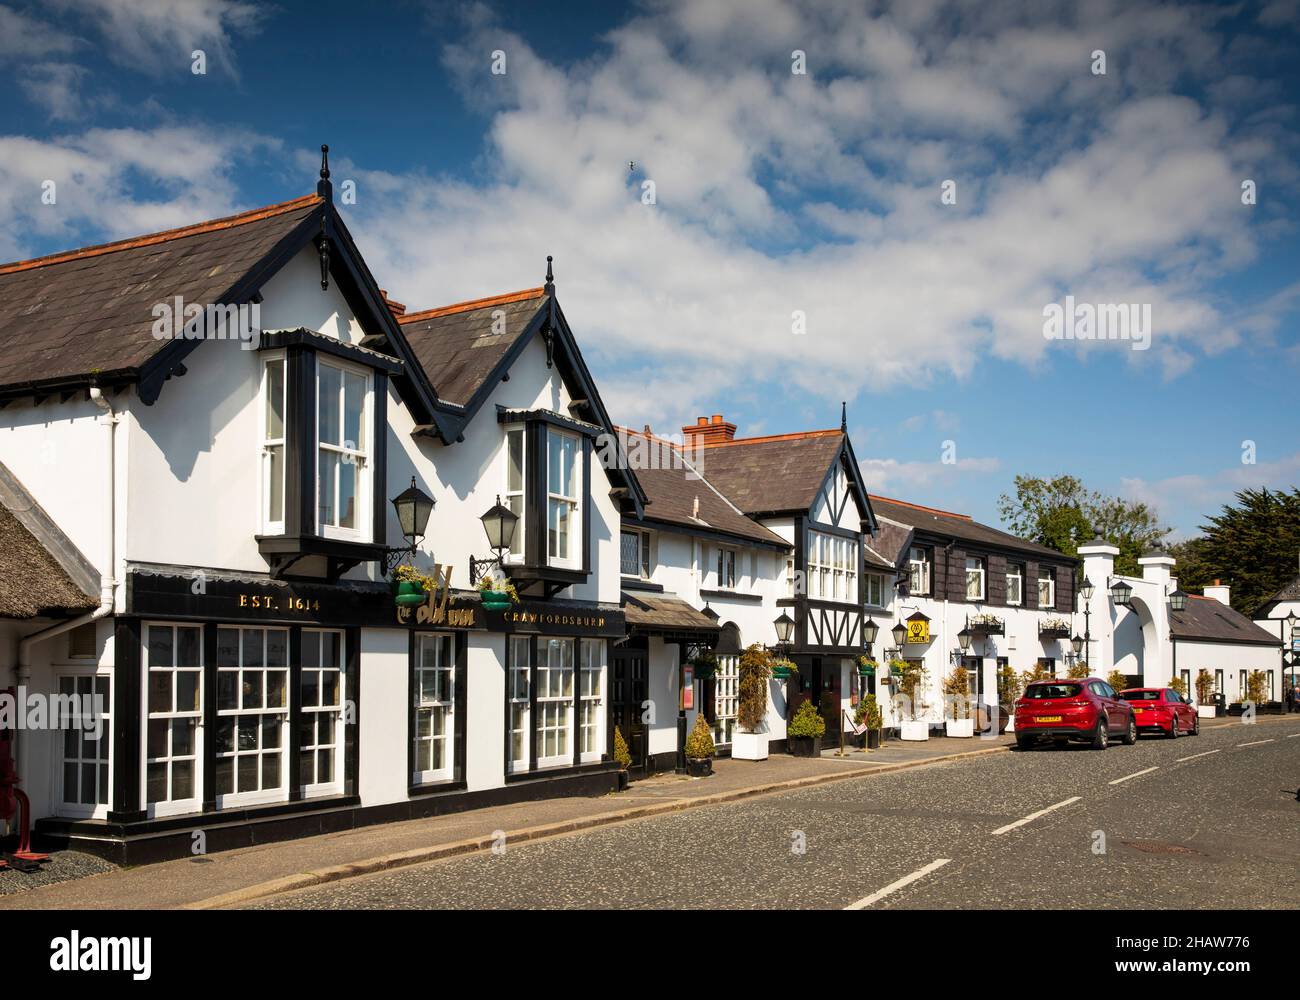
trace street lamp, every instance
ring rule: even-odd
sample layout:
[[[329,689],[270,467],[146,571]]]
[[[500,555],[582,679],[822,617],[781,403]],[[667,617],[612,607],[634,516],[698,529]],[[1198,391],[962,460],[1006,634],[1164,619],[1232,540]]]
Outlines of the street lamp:
[[[964,628],[957,633],[957,638],[961,649],[964,653],[969,650],[971,642],[972,634],[967,628]]]
[[[480,519],[483,524],[490,546],[496,554],[492,559],[481,560],[471,556],[470,561],[470,573],[471,583],[478,583],[480,571],[495,566],[502,566],[505,551],[510,549],[519,518],[512,510],[502,504],[498,494],[495,505],[482,515]]]
[[[795,621],[789,616],[787,612],[782,611],[781,615],[773,622],[776,630],[778,641],[778,645],[785,646],[790,643],[795,625]]]
[[[1131,606],[1131,601],[1132,587],[1122,580],[1117,580],[1110,588],[1113,600],[1116,605],[1126,607]]]
[[[1079,594],[1085,602],[1090,601],[1093,595],[1095,588],[1091,581],[1085,577],[1079,589]]]
[[[386,548],[383,559],[385,576],[403,558],[414,553],[419,542],[425,536],[428,520],[436,501],[419,489],[413,476],[409,487],[391,501],[396,511],[401,532],[408,542],[406,547]]]
[[[1085,642],[1084,638],[1080,636],[1076,633],[1071,640],[1073,650],[1076,656],[1080,655],[1082,651]]]
[[[1186,608],[1188,599],[1188,595],[1180,589],[1177,589],[1169,595],[1169,605],[1171,610],[1175,612],[1183,612]]]
[[[891,629],[891,634],[897,647],[901,650],[907,637],[908,631],[908,627],[900,622]]]
[[[880,627],[869,617],[863,627],[863,635],[864,641],[868,649],[874,644]]]

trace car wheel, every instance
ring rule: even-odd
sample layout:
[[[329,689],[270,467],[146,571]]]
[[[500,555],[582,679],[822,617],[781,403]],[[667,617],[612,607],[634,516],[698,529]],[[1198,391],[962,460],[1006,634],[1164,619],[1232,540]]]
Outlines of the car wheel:
[[[1174,716],[1171,721],[1170,729],[1168,734],[1168,738],[1173,739],[1177,739],[1179,735],[1179,725],[1177,716]]]
[[[1099,718],[1090,747],[1094,750],[1106,750],[1109,742],[1109,732],[1107,723],[1104,718]]]
[[[1190,735],[1193,736],[1199,736],[1199,714],[1193,719],[1193,726]]]
[[[1135,745],[1138,737],[1136,725],[1134,717],[1130,716],[1127,729],[1122,741],[1126,745]]]
[[[1034,740],[1032,736],[1017,734],[1016,737],[1016,744],[1018,749],[1023,750],[1027,750],[1032,748],[1034,744]]]

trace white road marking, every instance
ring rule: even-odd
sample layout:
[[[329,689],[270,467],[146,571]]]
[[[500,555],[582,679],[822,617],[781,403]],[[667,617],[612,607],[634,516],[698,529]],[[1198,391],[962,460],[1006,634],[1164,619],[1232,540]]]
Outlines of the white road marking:
[[[1274,738],[1240,744],[1237,744],[1238,748],[1259,745],[1274,741]]]
[[[1031,822],[1055,810],[1081,800],[1081,796],[1075,796],[1068,799],[1038,811],[1012,823],[994,830],[991,835],[998,836]]]
[[[1295,733],[1297,734],[1291,734],[1286,737],[1287,738],[1300,738],[1300,733]]]
[[[937,859],[924,867],[894,882],[869,896],[847,906],[844,910],[861,910],[871,905],[950,863],[952,859]]]
[[[1221,750],[1214,750],[1196,754],[1183,758],[1178,759],[1174,762],[1183,762],[1218,753]]]
[[[1110,785],[1116,785],[1137,777],[1143,775],[1147,774],[1159,769],[1159,766],[1145,769],[1114,780],[1109,782]]]

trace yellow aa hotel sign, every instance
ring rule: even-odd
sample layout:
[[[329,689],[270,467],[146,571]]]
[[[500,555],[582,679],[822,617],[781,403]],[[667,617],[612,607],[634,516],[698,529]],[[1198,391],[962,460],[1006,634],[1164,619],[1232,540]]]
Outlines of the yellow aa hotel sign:
[[[910,644],[921,644],[930,642],[930,624],[928,620],[909,620],[907,623],[908,632],[906,641]]]

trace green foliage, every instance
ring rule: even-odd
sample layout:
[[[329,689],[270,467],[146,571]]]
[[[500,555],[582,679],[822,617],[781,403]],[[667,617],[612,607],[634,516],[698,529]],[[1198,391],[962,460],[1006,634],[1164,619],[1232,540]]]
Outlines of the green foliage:
[[[790,722],[788,729],[788,737],[820,737],[824,735],[826,727],[826,723],[811,700],[802,703]]]
[[[1198,704],[1205,705],[1214,704],[1214,680],[1209,670],[1202,668],[1198,673],[1195,681]]]
[[[1116,669],[1110,671],[1107,677],[1107,683],[1117,691],[1124,689],[1128,686],[1127,677],[1123,672]]]
[[[685,752],[687,757],[693,759],[701,759],[714,757],[715,751],[715,746],[709,725],[702,711],[697,716],[695,724],[686,741]]]
[[[614,739],[613,758],[618,765],[620,770],[626,771],[630,768],[632,761],[629,749],[619,727],[615,725],[614,734]]]
[[[1003,665],[998,672],[997,679],[998,700],[1000,706],[1009,707],[1018,699],[1023,689],[1021,677],[1008,663]]]
[[[427,594],[436,591],[438,585],[434,578],[420,571],[410,563],[401,563],[393,570],[392,579],[400,581],[419,583]]]
[[[1050,478],[1016,475],[1015,480],[1015,497],[1004,494],[998,500],[999,515],[1014,534],[1072,556],[1077,554],[1077,548],[1099,535],[1121,549],[1115,564],[1116,574],[1141,576],[1137,560],[1145,551],[1164,546],[1169,529],[1161,526],[1155,512],[1144,503],[1130,501],[1088,490],[1076,476],[1062,475]]]
[[[760,644],[755,643],[745,649],[738,662],[737,711],[737,724],[743,731],[751,733],[758,731],[766,717],[768,698],[768,682],[771,675],[773,660],[772,654]]]
[[[1089,666],[1086,661],[1081,659],[1075,661],[1068,667],[1067,676],[1072,679],[1081,679],[1089,676]]]
[[[1257,705],[1265,703],[1268,698],[1268,681],[1267,674],[1260,670],[1250,671],[1247,677],[1247,699]]]
[[[911,718],[914,722],[918,718],[918,713],[923,711],[926,706],[919,704],[920,696],[924,692],[926,672],[921,661],[896,660],[891,662],[891,672],[896,665],[901,671],[897,684],[899,692],[907,698],[910,705]]]
[[[883,723],[882,714],[875,694],[867,694],[858,704],[855,709],[854,716],[855,724],[861,725],[865,722],[868,728],[874,730],[879,730]]]
[[[1025,685],[1034,681],[1046,679],[1050,677],[1050,675],[1046,668],[1041,662],[1037,662],[1034,667],[1030,670],[1023,672],[1022,677]]]
[[[496,579],[486,574],[478,581],[477,588],[480,593],[487,591],[494,591],[504,593],[515,603],[520,603],[520,597],[514,584],[507,578]]]
[[[1185,590],[1206,585],[1217,578],[1231,584],[1231,606],[1249,616],[1296,576],[1296,558],[1300,548],[1300,487],[1293,487],[1289,492],[1249,489],[1237,492],[1234,505],[1226,505],[1202,527],[1203,536],[1188,543],[1199,562],[1191,567],[1195,576],[1189,577],[1181,563],[1178,568],[1179,585]]]
[[[953,720],[960,720],[968,718],[970,713],[969,674],[964,666],[958,665],[944,679],[942,685],[947,704],[951,708]]]
[[[1185,699],[1188,694],[1186,681],[1181,677],[1176,677],[1171,680],[1170,687],[1182,697]]]

